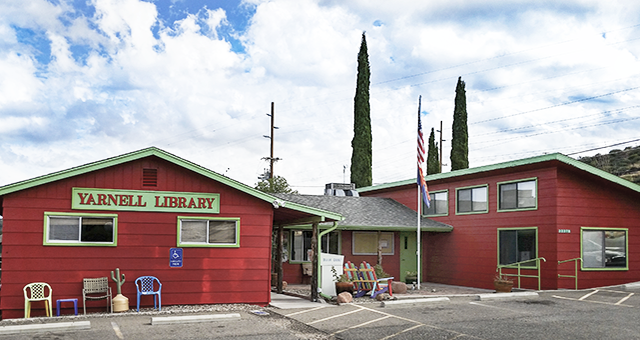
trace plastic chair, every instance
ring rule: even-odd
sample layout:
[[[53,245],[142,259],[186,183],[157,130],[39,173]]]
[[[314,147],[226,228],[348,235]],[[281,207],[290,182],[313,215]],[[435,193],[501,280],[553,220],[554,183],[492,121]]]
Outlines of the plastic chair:
[[[25,301],[25,318],[29,318],[31,309],[31,302],[36,301],[44,301],[45,305],[46,315],[50,317],[53,313],[52,312],[52,298],[51,300],[52,290],[49,284],[41,282],[37,282],[35,283],[31,283],[26,285],[23,289]],[[47,288],[48,290],[48,295],[45,295]]]
[[[108,284],[109,280],[106,276],[101,278],[87,278],[83,279],[83,306],[85,316],[86,314],[86,300],[96,300],[107,299],[107,308],[112,314],[113,310],[112,295],[111,289]],[[100,295],[90,295],[88,294],[102,294]]]
[[[137,291],[137,310],[139,313],[140,305],[140,297],[143,295],[154,295],[154,310],[157,306],[158,310],[161,310],[161,291],[162,285],[160,281],[156,277],[152,276],[143,276],[136,279],[135,283]],[[157,282],[158,289],[154,291],[154,282]],[[157,301],[155,300],[157,296]]]

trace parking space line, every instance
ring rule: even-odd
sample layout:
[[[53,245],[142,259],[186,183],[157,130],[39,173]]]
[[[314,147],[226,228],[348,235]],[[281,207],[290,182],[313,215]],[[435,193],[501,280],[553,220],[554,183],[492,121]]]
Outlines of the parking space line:
[[[323,306],[319,306],[321,307],[318,307],[310,309],[297,312],[296,312],[289,314],[285,315],[286,317],[290,317],[296,315],[317,310],[324,308],[326,308]]]
[[[340,330],[337,331],[331,334],[332,335],[333,335],[347,331],[353,329],[365,326],[369,324],[383,320],[392,317],[390,316],[384,316],[377,319],[366,322],[353,326]]]
[[[626,301],[628,299],[633,295],[634,295],[634,293],[630,293],[630,294],[623,298],[619,301],[616,303],[615,304],[615,305],[619,305],[623,303],[622,302]]]
[[[309,325],[329,320],[340,317],[348,315],[354,313],[360,312],[363,310],[361,309],[359,310],[355,310],[348,312],[336,315],[322,319],[317,320],[312,322],[306,323]]]
[[[598,290],[594,290],[594,291],[579,298],[579,300],[584,300],[589,297],[597,293],[598,292],[600,291]]]
[[[620,303],[623,301],[618,301],[620,302],[615,304],[613,303],[605,302],[588,300],[584,300],[566,297],[554,295],[552,295],[552,297],[560,299],[570,300],[575,301],[579,301],[592,303],[596,303],[610,305],[614,305],[628,307],[632,308],[636,306],[627,305]]]
[[[124,339],[123,335],[117,323],[112,321],[111,324],[114,331],[116,335],[119,339]]]
[[[380,339],[381,340],[386,340],[401,334],[412,330],[420,327],[424,326],[423,324],[419,324],[414,326],[396,333]],[[457,335],[456,337],[458,337]]]

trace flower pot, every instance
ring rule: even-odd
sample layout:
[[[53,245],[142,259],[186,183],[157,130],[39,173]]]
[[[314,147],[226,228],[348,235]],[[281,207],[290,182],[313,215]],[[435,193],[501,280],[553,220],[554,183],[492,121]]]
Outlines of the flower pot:
[[[494,287],[497,293],[507,293],[512,291],[513,283],[512,281],[501,281],[495,280],[494,283]]]
[[[113,311],[116,312],[124,312],[129,310],[129,299],[121,294],[117,294],[112,300],[113,306]]]
[[[351,282],[335,282],[336,294],[337,295],[343,292],[346,292],[353,293],[353,283]]]

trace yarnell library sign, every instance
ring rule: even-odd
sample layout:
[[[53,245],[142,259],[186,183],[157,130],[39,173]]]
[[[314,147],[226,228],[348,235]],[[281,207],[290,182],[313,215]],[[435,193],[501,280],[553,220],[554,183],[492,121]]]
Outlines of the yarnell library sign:
[[[219,213],[220,209],[219,194],[211,193],[174,192],[154,191],[121,190],[90,188],[72,188],[72,209],[85,210],[135,211],[179,212],[202,213]]]

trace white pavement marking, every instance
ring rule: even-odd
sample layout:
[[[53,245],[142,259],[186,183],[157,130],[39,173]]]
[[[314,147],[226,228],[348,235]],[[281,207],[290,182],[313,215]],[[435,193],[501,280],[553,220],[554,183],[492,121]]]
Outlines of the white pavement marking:
[[[309,323],[307,324],[310,325],[316,323],[325,321],[340,317],[354,313],[362,311],[363,310],[354,310],[352,311],[336,315],[322,319],[317,320]]]
[[[379,340],[384,340],[389,339],[396,336],[401,334],[412,330],[417,328],[425,326],[426,325],[420,324],[414,326],[404,330],[388,336],[381,339]],[[456,337],[458,337],[457,335]]]
[[[301,314],[308,312],[314,311],[319,309],[326,308],[323,306],[319,306],[321,307],[318,307],[310,309],[297,312],[291,313],[292,314],[287,314],[284,316],[289,317],[296,315]]]
[[[354,329],[357,328],[362,327],[369,324],[383,320],[392,317],[390,316],[383,316],[383,317],[363,323],[358,325],[353,326],[337,331],[331,334],[332,335],[333,335],[344,332],[348,330]]]
[[[615,304],[615,305],[619,305],[623,303],[622,302],[626,301],[628,299],[633,295],[634,295],[634,293],[630,293],[630,294],[623,298],[619,301],[616,303]]]
[[[123,335],[117,323],[112,321],[111,323],[112,327],[113,328],[116,335],[119,339],[124,339]]]
[[[561,296],[553,295],[551,296],[555,298],[562,299],[576,301],[587,302],[592,303],[596,303],[610,305],[614,305],[628,307],[632,308],[636,306],[627,305],[620,303],[621,304],[615,303],[617,304],[607,302],[595,301],[588,300],[584,300],[572,298],[565,297]]]
[[[598,290],[594,290],[594,291],[579,298],[579,300],[584,300],[589,297],[597,293],[598,292],[600,291]]]

